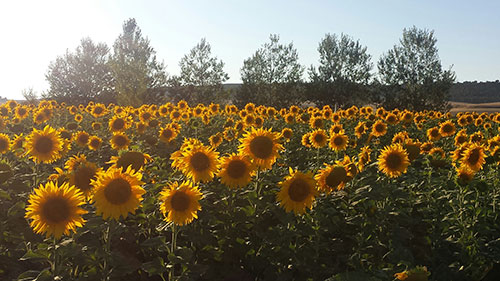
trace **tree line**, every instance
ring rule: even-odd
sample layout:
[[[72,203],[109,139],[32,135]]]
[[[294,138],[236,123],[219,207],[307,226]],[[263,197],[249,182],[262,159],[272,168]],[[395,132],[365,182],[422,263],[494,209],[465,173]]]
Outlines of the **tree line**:
[[[241,106],[249,102],[282,108],[294,104],[307,103],[319,106],[327,104],[343,107],[355,104],[374,104],[390,108],[402,107],[415,110],[430,109],[442,110],[448,106],[449,91],[455,80],[455,74],[451,69],[443,70],[436,45],[437,41],[433,31],[412,27],[404,30],[400,42],[382,55],[377,62],[377,70],[375,74],[371,55],[359,41],[345,34],[326,34],[318,44],[319,61],[316,66],[312,65],[307,68],[299,63],[299,55],[293,43],[282,43],[278,35],[270,35],[269,40],[244,61],[240,72],[242,86],[231,89],[222,86],[230,78],[224,70],[224,62],[212,54],[210,44],[204,38],[179,61],[180,75],[168,75],[165,70],[165,64],[157,59],[155,51],[148,38],[143,35],[135,19],[124,21],[122,32],[115,41],[111,49],[105,43],[95,43],[91,38],[83,38],[76,49],[58,57],[50,63],[46,76],[50,88],[42,97],[69,103],[86,103],[90,101],[136,106],[145,103],[185,100],[192,104],[217,102],[222,103],[231,103]]]

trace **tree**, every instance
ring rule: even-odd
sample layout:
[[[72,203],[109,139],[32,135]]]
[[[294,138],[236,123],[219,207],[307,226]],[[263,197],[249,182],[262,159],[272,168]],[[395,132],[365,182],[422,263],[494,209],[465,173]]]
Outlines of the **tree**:
[[[124,21],[123,28],[123,32],[116,40],[113,46],[114,52],[110,63],[114,78],[117,95],[117,100],[119,104],[133,105],[137,106],[147,101],[153,101],[161,102],[164,93],[167,80],[164,64],[156,60],[156,52],[150,45],[149,39],[143,37],[142,33],[134,18]]]
[[[339,39],[336,35],[326,34],[319,44],[318,48],[319,56],[319,65],[317,69],[312,65],[309,69],[309,75],[312,88],[309,92],[314,94],[309,97],[319,104],[325,104],[336,103],[340,105],[363,102],[367,102],[366,88],[372,77],[371,72],[373,65],[371,62],[371,57],[367,52],[367,48],[361,45],[357,39],[356,41],[347,35],[341,34]]]
[[[437,40],[434,36],[434,32],[429,30],[413,27],[403,31],[403,36],[399,43],[381,57],[378,63],[379,76],[382,87],[382,95],[381,99],[382,105],[389,108],[402,107],[417,110],[429,109],[436,110],[441,110],[449,108],[448,99],[449,91],[455,80],[455,74],[451,69],[447,70],[443,70],[438,54],[438,50],[436,46]]]
[[[34,105],[38,104],[38,100],[39,98],[37,94],[34,90],[33,88],[25,88],[27,89],[23,89],[21,93],[25,101],[24,103],[27,104],[34,104]],[[48,98],[50,98],[49,96]]]
[[[303,92],[303,89],[301,84],[304,67],[299,64],[298,59],[298,53],[291,42],[289,45],[279,44],[279,35],[270,35],[270,42],[265,44],[260,48],[249,58],[245,60],[241,72],[241,77],[244,84],[236,96],[236,102],[240,105],[250,102],[266,105],[278,106],[287,106],[292,103],[296,102]]]
[[[179,64],[181,71],[180,76],[171,78],[171,84],[179,86],[176,97],[182,99],[195,103],[210,103],[222,98],[216,95],[222,92],[222,83],[229,79],[228,74],[223,70],[224,66],[224,62],[211,54],[211,47],[204,37],[200,42],[185,55],[181,60]],[[181,94],[178,93],[181,89]]]
[[[59,57],[54,61],[50,63],[48,71],[45,77],[50,87],[46,97],[59,101],[73,104],[78,103],[87,103],[91,101],[109,102],[113,99],[114,87],[113,78],[111,70],[108,64],[109,54],[109,49],[105,43],[95,43],[89,38],[83,38],[74,52],[70,52],[67,50],[65,55]]]

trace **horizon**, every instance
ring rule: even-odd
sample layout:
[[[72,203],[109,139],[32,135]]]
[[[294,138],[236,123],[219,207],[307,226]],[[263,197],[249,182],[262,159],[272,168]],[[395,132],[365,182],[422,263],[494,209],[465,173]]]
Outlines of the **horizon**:
[[[148,38],[159,60],[166,63],[166,72],[170,75],[179,74],[179,60],[204,37],[212,45],[212,54],[225,63],[224,69],[231,77],[224,84],[241,84],[239,71],[245,59],[249,57],[268,40],[269,34],[279,34],[281,43],[293,43],[299,54],[299,61],[304,66],[317,65],[318,57],[317,46],[326,33],[336,34],[345,33],[366,46],[374,67],[372,73],[377,73],[377,61],[380,56],[399,42],[403,29],[413,26],[434,30],[442,66],[447,70],[451,65],[457,76],[456,82],[493,82],[500,79],[500,69],[495,58],[500,58],[500,39],[496,33],[500,28],[495,12],[500,10],[500,3],[489,1],[476,5],[463,1],[434,3],[427,1],[416,3],[401,3],[394,1],[352,3],[317,1],[311,3],[278,1],[270,3],[259,1],[231,6],[228,1],[178,3],[170,2],[150,1],[146,4],[129,1],[100,1],[92,0],[84,3],[57,1],[40,2],[24,1],[6,3],[0,18],[4,26],[15,26],[7,31],[6,37],[11,39],[11,43],[0,46],[1,77],[5,78],[0,96],[10,99],[22,99],[21,90],[31,88],[39,94],[49,88],[45,77],[49,64],[67,51],[73,52],[82,38],[89,37],[95,42],[105,42],[112,51],[112,44],[121,32],[123,22],[129,18],[135,18],[144,36]],[[302,78],[307,79],[307,70]]]

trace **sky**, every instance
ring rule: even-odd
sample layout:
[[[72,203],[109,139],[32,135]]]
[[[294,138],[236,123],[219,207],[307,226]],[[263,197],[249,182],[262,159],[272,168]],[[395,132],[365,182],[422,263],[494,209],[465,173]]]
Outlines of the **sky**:
[[[89,37],[96,42],[103,42],[111,46],[121,32],[123,22],[129,18],[135,18],[144,36],[149,38],[151,46],[156,50],[157,58],[164,61],[168,74],[179,74],[179,60],[204,37],[212,45],[212,54],[225,62],[225,70],[230,76],[229,83],[241,83],[240,72],[244,60],[249,57],[263,44],[269,41],[269,34],[279,34],[281,43],[293,43],[299,54],[300,63],[307,67],[317,64],[319,56],[317,50],[319,42],[327,33],[335,34],[346,33],[367,47],[374,66],[382,54],[398,43],[404,28],[415,27],[434,30],[442,64],[445,69],[451,67],[456,73],[458,81],[492,81],[500,79],[500,1],[452,1],[406,0],[350,1],[276,0],[230,1],[206,0],[172,1],[93,0],[81,1],[35,1],[18,0],[0,2],[0,23],[3,27],[0,48],[0,96],[12,99],[22,99],[22,90],[31,88],[39,94],[50,88],[45,79],[49,64],[68,50],[73,51],[79,44],[82,37]]]

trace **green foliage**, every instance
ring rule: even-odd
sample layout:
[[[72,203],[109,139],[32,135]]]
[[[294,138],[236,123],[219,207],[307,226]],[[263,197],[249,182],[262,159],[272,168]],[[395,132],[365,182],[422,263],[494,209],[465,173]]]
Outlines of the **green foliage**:
[[[143,37],[140,29],[134,19],[128,19],[123,25],[123,32],[116,40],[113,46],[114,51],[109,63],[114,77],[114,83],[117,94],[117,103],[124,105],[139,105],[145,102],[161,102],[164,95],[163,91],[167,81],[167,77],[164,64],[157,61],[155,51],[150,45],[149,39]]]
[[[379,59],[378,66],[380,82],[382,86],[381,91],[381,102],[384,107],[391,108],[403,107],[415,110],[431,109],[434,110],[442,110],[448,107],[449,91],[455,79],[455,73],[451,70],[443,70],[436,45],[437,41],[433,31],[424,30],[413,27],[412,28],[403,30],[403,36],[400,40],[400,44],[396,45]]]
[[[108,63],[109,53],[109,49],[105,43],[95,43],[89,38],[83,38],[74,52],[70,52],[67,50],[65,55],[59,57],[54,61],[50,63],[48,71],[45,77],[49,84],[50,88],[45,97],[70,104],[88,103],[89,101],[100,102],[109,102],[113,100],[114,96],[114,81],[111,69]],[[27,92],[25,98],[32,100],[35,98]]]
[[[169,92],[171,98],[175,101],[182,99],[194,104],[199,103],[208,104],[212,102],[216,102],[220,103],[224,101],[222,83],[229,79],[228,74],[223,70],[224,64],[221,60],[217,60],[217,57],[212,57],[210,44],[203,37],[200,42],[187,54],[182,58],[179,64],[181,71],[180,76],[172,77],[170,83],[172,86]]]
[[[367,101],[367,86],[370,81],[372,76],[370,72],[373,66],[370,61],[371,57],[367,52],[367,48],[345,34],[341,34],[339,39],[336,35],[326,34],[319,44],[318,50],[320,58],[318,67],[311,66],[309,69],[310,87],[307,98],[314,101],[319,105],[332,104],[338,104],[341,106],[345,106]]]
[[[298,61],[298,53],[291,42],[287,45],[279,43],[279,35],[270,35],[270,42],[266,43],[260,48],[249,58],[244,61],[241,71],[242,87],[235,97],[235,103],[241,106],[251,101],[256,104],[269,105],[280,107],[291,105],[303,96],[303,88],[301,84],[304,68]]]

